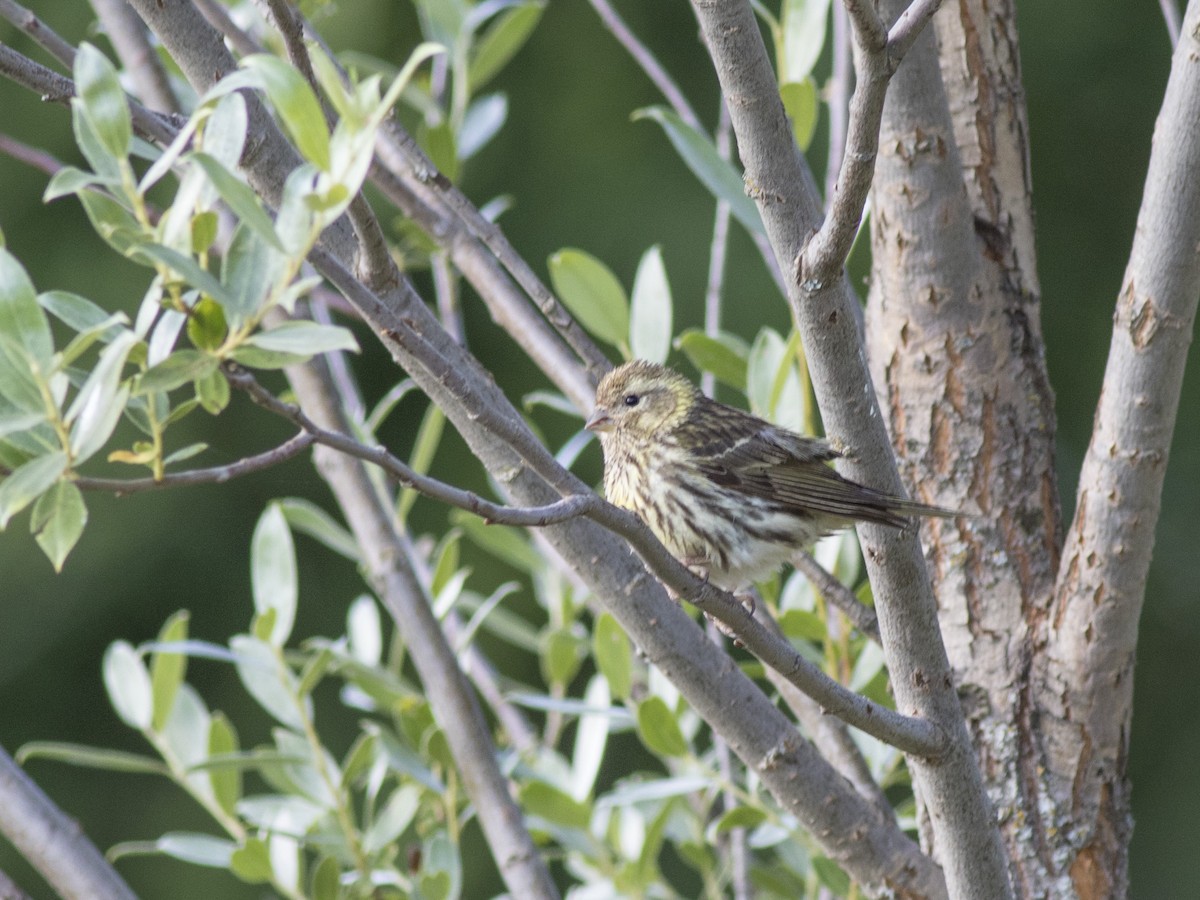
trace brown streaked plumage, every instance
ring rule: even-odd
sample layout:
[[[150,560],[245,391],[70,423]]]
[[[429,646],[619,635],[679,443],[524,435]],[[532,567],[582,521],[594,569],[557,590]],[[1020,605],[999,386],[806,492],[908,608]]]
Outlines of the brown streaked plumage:
[[[958,513],[898,498],[845,479],[827,464],[840,454],[823,441],[795,434],[752,415],[705,397],[688,379],[669,368],[636,359],[609,372],[598,385],[595,408],[586,426],[599,434],[604,456],[606,494],[610,502],[637,513],[676,558],[702,571],[718,586],[737,592],[770,575],[818,537],[859,520],[901,528],[915,516],[954,516]]]

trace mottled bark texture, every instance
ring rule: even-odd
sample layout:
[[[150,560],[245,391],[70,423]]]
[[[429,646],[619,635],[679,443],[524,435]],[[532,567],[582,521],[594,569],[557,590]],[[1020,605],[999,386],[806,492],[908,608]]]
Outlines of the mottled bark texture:
[[[1013,2],[948,1],[936,17],[938,58],[913,51],[896,75],[885,106],[871,220],[874,266],[867,322],[869,358],[902,470],[917,497],[975,515],[923,528],[946,645],[1008,852],[1014,887],[1019,897],[1123,897],[1131,826],[1126,768],[1137,627],[1179,385],[1200,286],[1196,249],[1200,236],[1197,74],[1197,3],[1192,4],[1160,119],[1133,253],[1117,309],[1112,350],[1088,459],[1082,472],[1077,517],[1062,555],[1062,528],[1054,471],[1054,415],[1040,327],[1026,123]]]

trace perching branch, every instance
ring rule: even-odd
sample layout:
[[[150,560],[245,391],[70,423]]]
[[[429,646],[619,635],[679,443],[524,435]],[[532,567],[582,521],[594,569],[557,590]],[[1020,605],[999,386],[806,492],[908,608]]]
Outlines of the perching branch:
[[[845,153],[827,215],[819,230],[805,246],[795,262],[796,279],[811,290],[820,290],[833,280],[840,278],[862,220],[863,209],[873,181],[884,102],[889,81],[911,46],[939,5],[941,0],[915,0],[888,33],[872,4],[863,0],[845,0],[859,52],[856,59],[856,85],[850,104]]]
[[[1,747],[0,750],[0,831],[66,900],[136,900],[136,896],[112,866],[82,832],[78,825],[49,799]]]
[[[1007,865],[939,633],[937,611],[924,559],[914,532],[859,525],[858,532],[876,596],[881,634],[898,708],[917,713],[945,730],[950,750],[932,764],[909,758],[914,782],[937,827],[934,844],[952,895],[964,897],[1008,897]],[[823,213],[813,177],[796,147],[777,92],[775,77],[751,6],[739,0],[713,0],[692,3],[729,105],[746,177],[778,259],[797,260]],[[802,278],[789,286],[788,298],[803,343],[826,428],[836,444],[854,451],[839,467],[851,477],[890,492],[902,491],[895,463],[866,364],[854,314],[857,303],[843,279],[844,251],[816,253],[820,266],[801,260]],[[878,136],[866,133],[863,103],[857,103],[848,144],[846,166],[869,173]],[[830,218],[841,237],[825,246],[848,249],[862,204],[853,205],[847,192]],[[861,70],[855,94],[870,90],[873,104],[882,104],[882,84],[869,89]],[[842,178],[864,197],[870,181],[844,170]],[[872,56],[874,77],[886,77],[878,39]],[[879,112],[871,113],[877,129]]]

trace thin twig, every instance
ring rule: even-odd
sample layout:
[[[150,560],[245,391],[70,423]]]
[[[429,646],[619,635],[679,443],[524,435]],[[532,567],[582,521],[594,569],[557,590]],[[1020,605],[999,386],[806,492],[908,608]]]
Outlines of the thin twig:
[[[0,0],[0,17],[8,21],[25,33],[69,71],[73,68],[76,49],[60,36],[41,19],[30,10],[12,0]]]
[[[1168,33],[1172,49],[1178,44],[1181,31],[1181,15],[1175,0],[1159,0],[1159,4]]]
[[[264,52],[264,48],[247,32],[236,24],[228,14],[226,8],[215,0],[191,0],[194,6],[215,30],[229,40],[235,50],[243,56]]]
[[[880,643],[880,638],[877,617],[874,611],[858,600],[854,593],[829,572],[808,552],[801,552],[792,557],[791,561],[794,567],[803,574],[825,598],[847,616],[858,630],[876,643]]]
[[[728,247],[728,238],[731,215],[731,209],[728,201],[718,198],[715,209],[712,239],[710,243],[709,266],[705,295],[704,330],[706,335],[715,338],[721,327],[722,292]],[[732,129],[726,105],[722,98],[716,137],[716,148],[722,159],[729,161],[732,151]],[[711,372],[703,372],[700,389],[708,396],[714,396],[715,379]]]
[[[853,80],[853,68],[850,27],[847,11],[841,3],[834,3],[832,10],[832,71],[827,87],[827,98],[830,122],[824,196],[828,205],[834,195],[845,149],[849,101]]]
[[[322,428],[314,422],[296,405],[281,401],[268,391],[246,370],[232,364],[226,364],[224,371],[232,386],[244,391],[251,400],[261,407],[296,424],[311,440],[361,460],[377,465],[403,485],[432,498],[471,512],[492,523],[532,527],[538,527],[567,520],[586,513],[590,507],[599,503],[599,498],[592,494],[575,494],[555,503],[539,507],[513,507],[491,502],[472,492],[457,488],[417,472],[382,447],[369,447],[345,435]]]
[[[180,108],[165,67],[150,43],[144,24],[124,0],[89,0],[124,67],[131,78],[134,92],[142,102],[155,109],[179,113]]]
[[[234,479],[270,468],[294,457],[318,441],[315,435],[301,432],[279,446],[255,455],[241,459],[227,465],[167,474],[161,478],[121,479],[85,477],[76,478],[74,483],[82,490],[113,493],[118,497],[147,491],[204,484],[222,484]]]
[[[940,0],[917,0],[902,14],[889,35],[873,5],[862,0],[844,0],[859,48],[855,89],[851,100],[844,158],[832,197],[825,198],[828,213],[818,232],[813,236],[795,261],[795,277],[807,291],[818,291],[843,274],[845,265],[861,223],[864,206],[873,180],[884,101],[888,84],[897,67],[939,5]]]
[[[705,131],[698,117],[682,92],[651,51],[633,33],[607,0],[588,0],[604,24],[663,95],[667,102],[686,124],[700,132]]]
[[[32,167],[48,175],[53,176],[63,167],[64,163],[46,151],[26,144],[6,134],[0,134],[0,152],[16,160]]]
[[[136,900],[136,896],[112,866],[84,834],[76,821],[72,819],[47,796],[14,761],[4,749],[0,747],[0,831],[62,897],[78,900]]]

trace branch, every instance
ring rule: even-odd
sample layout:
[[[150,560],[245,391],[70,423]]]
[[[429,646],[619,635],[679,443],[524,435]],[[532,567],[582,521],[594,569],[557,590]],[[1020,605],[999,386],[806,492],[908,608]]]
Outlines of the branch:
[[[0,16],[24,32],[69,70],[74,66],[75,48],[59,35],[34,13],[12,0],[0,0]]]
[[[137,900],[135,895],[120,876],[82,832],[77,822],[70,818],[47,797],[4,750],[0,747],[0,831],[41,874],[60,895],[68,900]]]
[[[940,0],[917,0],[906,10],[888,34],[873,6],[864,0],[844,0],[860,51],[856,60],[857,79],[850,105],[845,155],[824,223],[796,258],[796,278],[809,290],[822,290],[833,280],[842,277],[845,263],[861,224],[864,206],[873,181],[884,102],[889,81],[906,54],[940,4]]]
[[[344,434],[321,428],[306,415],[299,406],[281,401],[263,387],[250,372],[234,364],[226,364],[223,370],[231,385],[243,391],[257,405],[292,422],[303,430],[308,444],[315,442],[363,461],[373,463],[395,478],[402,486],[416,490],[424,495],[480,516],[490,524],[539,527],[573,518],[586,513],[602,501],[594,494],[576,494],[544,506],[520,508],[493,503],[474,493],[458,488],[417,472],[382,447],[369,447]]]
[[[935,847],[943,863],[949,892],[958,897],[1009,896],[1007,867],[992,811],[974,755],[938,626],[937,607],[915,529],[901,531],[863,524],[858,531],[877,600],[880,630],[899,710],[916,713],[943,729],[950,745],[946,754],[933,763],[910,757],[910,768],[937,827]],[[694,0],[693,4],[725,95],[738,101],[729,105],[741,158],[777,258],[797,260],[822,213],[813,177],[796,147],[777,93],[775,78],[752,8],[740,0]],[[856,301],[845,282],[842,256],[828,250],[817,254],[818,268],[801,259],[802,278],[789,286],[788,299],[800,333],[827,431],[838,445],[854,448],[854,455],[839,465],[844,474],[892,493],[902,490],[855,322]],[[871,77],[883,78],[879,49],[870,54],[876,72],[859,80],[852,126],[843,178],[864,194],[869,185],[853,172],[871,169],[878,137],[866,128],[865,107],[878,128],[879,111],[865,106],[859,95],[870,92],[873,106],[882,103],[882,85],[870,85]],[[855,228],[831,215],[840,238],[833,246],[848,248]],[[835,206],[858,217],[860,212],[840,186]]]
[[[90,0],[103,26],[105,32],[130,76],[137,96],[143,102],[162,111],[179,112],[179,103],[175,96],[166,70],[148,39],[144,24],[124,0]]]
[[[1056,795],[1073,798],[1071,807],[1088,813],[1077,859],[1097,859],[1098,872],[1117,872],[1111,891],[1120,895],[1130,825],[1126,774],[1135,650],[1169,450],[1177,418],[1182,381],[1200,294],[1200,140],[1200,0],[1190,1],[1154,133],[1148,170],[1130,257],[1115,312],[1112,339],[1092,436],[1080,475],[1075,517],[1066,540],[1049,621],[1041,698],[1061,726],[1072,734],[1048,760]],[[1064,757],[1080,746],[1089,748],[1089,769],[1101,774],[1071,788],[1071,773],[1078,766]]]

